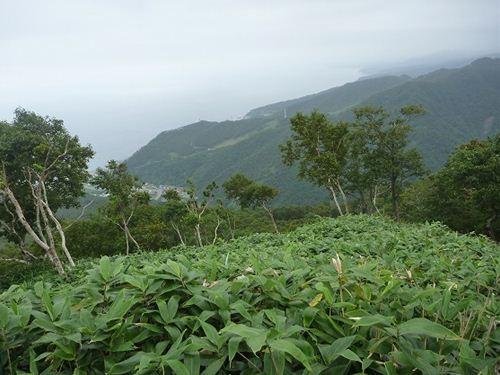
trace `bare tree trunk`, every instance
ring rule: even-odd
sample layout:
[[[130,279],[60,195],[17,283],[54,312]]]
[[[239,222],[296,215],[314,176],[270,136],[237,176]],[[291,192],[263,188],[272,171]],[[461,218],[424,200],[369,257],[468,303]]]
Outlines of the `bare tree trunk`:
[[[125,228],[122,228],[125,236],[126,246],[126,254],[128,257],[130,250],[129,239],[127,231],[126,232]]]
[[[195,225],[195,236],[197,243],[199,247],[203,247],[203,244],[200,229],[200,224],[198,223],[196,224]]]
[[[262,206],[264,209],[268,214],[272,222],[273,227],[276,233],[280,233],[279,232],[277,225],[275,221],[274,216],[271,209],[264,204]]]
[[[375,185],[374,189],[372,202],[373,206],[378,214],[380,214],[380,212],[377,205],[377,200],[378,196],[377,185]]]
[[[123,231],[125,235],[126,245],[126,255],[129,255],[130,251],[130,246],[129,239],[136,246],[137,250],[140,250],[140,246],[131,234],[128,225],[132,217],[134,212],[132,212],[127,219],[123,213],[122,212],[121,217],[121,221],[122,221],[121,225],[118,225]]]
[[[45,187],[45,184],[42,179],[40,182],[43,193],[43,198],[44,199],[40,200],[52,221],[55,225],[58,231],[61,241],[61,247],[63,251],[71,266],[75,267],[75,263],[66,245],[66,240],[65,236],[64,231],[59,221],[55,216],[49,205]]]
[[[186,245],[181,233],[177,225],[172,222],[171,221],[171,225],[174,230],[177,234],[180,241],[183,246],[185,246]]]
[[[328,188],[331,194],[335,204],[340,216],[343,216],[343,212],[341,208],[337,199],[337,197],[334,187],[330,185]]]
[[[337,181],[336,184],[342,197],[344,205],[345,213],[345,214],[349,214],[349,208],[347,198],[341,186],[340,182]]]
[[[218,237],[218,230],[220,226],[221,222],[219,216],[217,216],[217,224],[214,230],[214,237],[212,243],[213,244],[215,244]]]
[[[129,229],[127,225],[126,230],[127,228],[127,233],[130,239],[134,244],[135,245],[137,250],[140,251],[141,249],[138,243],[135,239],[131,234],[130,230]]]
[[[42,240],[33,229],[27,221],[24,215],[21,207],[19,203],[13,193],[8,186],[4,186],[3,190],[14,207],[16,215],[19,221],[38,246],[39,246],[44,250],[52,264],[53,264],[59,273],[60,274],[65,274],[64,268],[54,248],[48,245],[46,241]]]

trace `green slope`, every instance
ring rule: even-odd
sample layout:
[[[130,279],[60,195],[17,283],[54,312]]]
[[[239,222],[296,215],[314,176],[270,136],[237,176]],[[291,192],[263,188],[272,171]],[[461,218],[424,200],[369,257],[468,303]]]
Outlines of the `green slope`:
[[[461,69],[441,70],[422,76],[391,89],[374,95],[363,102],[363,104],[381,105],[390,109],[394,109],[408,103],[421,103],[426,110],[427,114],[414,122],[414,130],[411,136],[412,142],[422,153],[428,167],[432,170],[436,170],[446,161],[447,157],[456,145],[477,138],[484,138],[500,132],[500,59],[483,58]]]
[[[296,170],[284,167],[281,162],[278,147],[289,134],[289,123],[283,116],[283,108],[290,115],[298,111],[309,112],[315,108],[328,113],[332,118],[349,117],[351,107],[368,104],[382,105],[390,110],[394,110],[407,103],[420,103],[426,108],[427,114],[416,122],[412,141],[424,155],[428,168],[435,169],[442,165],[454,146],[474,138],[483,138],[500,131],[500,59],[480,59],[463,68],[437,71],[414,79],[406,77],[384,77],[362,80],[305,97],[258,108],[249,112],[245,119],[237,121],[211,122],[203,121],[174,130],[163,132],[133,155],[127,162],[132,172],[146,181],[158,184],[183,185],[187,178],[191,178],[201,186],[212,180],[220,183],[236,172],[242,172],[261,182],[273,185],[282,191],[275,203],[280,204],[300,203],[310,204],[327,199],[326,193],[308,183],[296,180]]]

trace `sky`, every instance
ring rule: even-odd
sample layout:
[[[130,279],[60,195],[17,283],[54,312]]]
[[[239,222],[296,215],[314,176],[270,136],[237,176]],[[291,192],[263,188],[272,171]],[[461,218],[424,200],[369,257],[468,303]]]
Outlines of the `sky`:
[[[479,57],[500,52],[500,0],[198,0],[0,0],[0,120],[11,120],[14,109],[20,107],[64,120],[70,132],[78,135],[84,144],[91,144],[97,154],[90,167],[103,166],[108,159],[124,160],[162,131],[182,126],[202,119],[218,121],[241,117],[252,108],[312,93],[352,81],[368,73],[373,74],[391,67],[466,56]]]

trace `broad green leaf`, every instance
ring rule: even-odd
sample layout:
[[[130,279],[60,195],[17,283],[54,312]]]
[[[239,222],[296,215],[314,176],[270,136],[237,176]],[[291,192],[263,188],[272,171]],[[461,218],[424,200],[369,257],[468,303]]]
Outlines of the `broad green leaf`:
[[[178,303],[179,297],[175,295],[169,299],[169,300],[167,304],[167,310],[172,320],[174,319],[177,313],[178,308],[179,304]]]
[[[234,336],[236,337],[231,337],[228,342],[228,358],[231,365],[233,359],[239,348],[239,345],[243,338],[238,336]]]
[[[200,353],[198,352],[193,352],[191,353],[184,353],[184,364],[186,367],[190,375],[198,375],[200,372]]]
[[[105,256],[100,259],[99,266],[99,272],[104,281],[109,281],[111,274],[111,262],[109,258],[110,257]]]
[[[182,273],[180,265],[176,262],[173,261],[169,259],[168,261],[167,259],[167,269],[174,275],[178,278],[180,279],[182,277]]]
[[[460,340],[461,338],[452,331],[438,323],[433,322],[428,320],[424,318],[416,318],[400,324],[397,328],[400,335],[415,335],[432,337],[440,339],[455,340]]]
[[[163,300],[157,300],[156,303],[157,304],[160,315],[163,321],[167,324],[171,322],[171,317],[167,308],[167,305],[165,301]]]
[[[269,346],[274,350],[281,351],[286,353],[292,356],[292,358],[297,360],[301,362],[307,370],[311,371],[312,370],[306,355],[292,342],[288,340],[274,340],[269,343]]]
[[[285,372],[286,353],[281,351],[266,351],[264,355],[264,373],[272,375],[283,375]]]
[[[340,338],[335,340],[331,345],[321,345],[319,348],[322,355],[326,363],[328,364],[332,362],[340,356],[342,352],[348,349],[352,344],[357,337],[353,335],[354,336],[349,336]]]
[[[192,375],[184,364],[178,360],[177,360],[171,359],[173,360],[167,360],[165,361],[166,365],[171,368],[176,375]]]
[[[304,327],[308,328],[314,320],[314,319],[316,315],[319,311],[319,309],[317,308],[310,307],[306,307],[303,312],[303,323]]]
[[[219,335],[216,329],[210,324],[200,320],[200,323],[205,334],[210,341],[211,342],[219,348],[220,348],[219,341],[220,336]]]
[[[129,284],[142,291],[143,291],[147,288],[146,287],[143,280],[141,278],[134,276],[126,274],[123,277],[123,281]]]
[[[354,361],[362,363],[362,361],[358,355],[349,349],[345,349],[347,350],[342,351],[339,355],[351,361]]]
[[[224,356],[214,361],[203,371],[201,375],[216,375],[220,373],[219,371],[224,364],[225,360],[226,360],[226,356]]]
[[[111,320],[123,318],[124,316],[130,309],[135,303],[135,299],[133,297],[125,295],[125,291],[123,288],[116,296],[114,301],[110,307],[106,317]]]
[[[149,355],[143,352],[139,352],[126,359],[111,366],[108,373],[110,375],[118,375],[123,374],[134,373],[135,367],[139,365],[141,359]]]
[[[231,324],[222,329],[221,332],[227,332],[235,334],[244,338],[251,350],[255,353],[259,351],[265,343],[267,336],[267,330],[263,329],[255,328],[240,324],[231,323]]]

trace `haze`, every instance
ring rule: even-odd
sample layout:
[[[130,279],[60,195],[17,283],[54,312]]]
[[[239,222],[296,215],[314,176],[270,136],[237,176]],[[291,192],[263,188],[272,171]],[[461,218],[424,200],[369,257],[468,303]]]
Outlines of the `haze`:
[[[78,134],[83,142],[92,144],[97,153],[92,167],[103,165],[109,158],[124,159],[160,132],[202,119],[223,120],[241,116],[254,107],[307,94],[355,80],[364,74],[382,72],[392,67],[425,63],[435,60],[450,61],[456,58],[477,57],[500,52],[500,0],[392,1],[241,1],[77,1],[0,1],[0,120],[11,120],[14,109],[20,106],[38,113],[63,119],[70,132]]]

